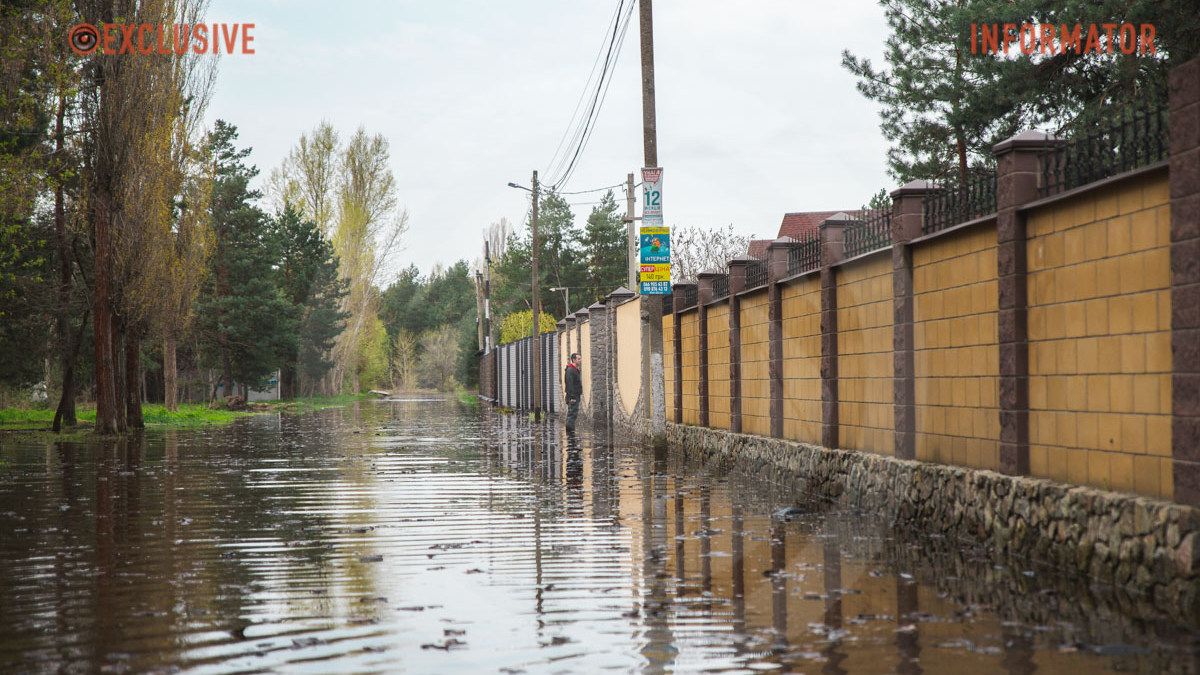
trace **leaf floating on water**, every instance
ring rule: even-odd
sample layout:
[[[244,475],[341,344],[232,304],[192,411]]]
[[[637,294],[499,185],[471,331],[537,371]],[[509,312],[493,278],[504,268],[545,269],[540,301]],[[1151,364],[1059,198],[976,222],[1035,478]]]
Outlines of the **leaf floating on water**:
[[[466,642],[453,638],[449,638],[440,644],[430,643],[422,644],[421,649],[435,649],[447,651],[457,647],[465,646]]]
[[[297,638],[292,640],[292,644],[293,648],[301,648],[319,645],[324,643],[324,641],[315,637],[308,637],[304,638]]]

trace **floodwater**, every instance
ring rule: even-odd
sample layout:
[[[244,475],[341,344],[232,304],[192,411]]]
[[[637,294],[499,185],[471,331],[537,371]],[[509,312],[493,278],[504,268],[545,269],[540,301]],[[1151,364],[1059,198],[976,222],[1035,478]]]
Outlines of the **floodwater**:
[[[1200,631],[1119,592],[1033,566],[998,564],[980,552],[938,538],[896,533],[870,516],[809,504],[787,518],[776,511],[805,500],[751,476],[715,476],[676,457],[585,433],[568,443],[556,425],[534,429],[526,419],[474,411],[449,400],[379,401],[303,415],[258,416],[221,429],[146,433],[144,438],[103,445],[24,443],[0,439],[0,672],[248,672],[257,671],[548,672],[785,671],[833,673],[1200,672]]]

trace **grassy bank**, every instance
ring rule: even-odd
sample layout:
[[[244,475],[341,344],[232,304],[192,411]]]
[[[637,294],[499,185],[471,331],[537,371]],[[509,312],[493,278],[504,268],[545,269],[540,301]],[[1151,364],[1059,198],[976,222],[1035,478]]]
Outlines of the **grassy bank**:
[[[480,402],[478,395],[461,388],[456,391],[456,399],[462,404],[474,408],[478,407]]]
[[[278,412],[301,413],[342,406],[371,397],[365,394],[302,398],[284,401],[253,402],[248,410],[239,411],[209,408],[207,404],[187,403],[179,404],[176,411],[168,411],[163,404],[143,404],[143,418],[147,428],[188,428],[228,424],[238,419],[258,414]],[[25,408],[0,408],[0,433],[41,434],[56,437],[50,430],[55,411],[51,409]],[[77,407],[77,416],[80,426],[64,435],[73,436],[87,435],[95,421],[95,407],[90,405]]]

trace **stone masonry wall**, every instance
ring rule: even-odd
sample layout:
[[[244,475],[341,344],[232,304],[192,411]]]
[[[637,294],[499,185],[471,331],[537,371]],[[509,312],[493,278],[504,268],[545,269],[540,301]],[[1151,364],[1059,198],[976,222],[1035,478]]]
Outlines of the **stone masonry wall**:
[[[762,479],[789,485],[799,494],[882,515],[896,526],[907,526],[985,544],[993,554],[1035,560],[1133,590],[1153,599],[1164,611],[1193,620],[1200,619],[1200,510],[1189,506],[990,471],[904,460],[863,452],[829,449],[791,441],[674,424],[668,426],[668,443],[673,448],[720,469],[750,472]]]

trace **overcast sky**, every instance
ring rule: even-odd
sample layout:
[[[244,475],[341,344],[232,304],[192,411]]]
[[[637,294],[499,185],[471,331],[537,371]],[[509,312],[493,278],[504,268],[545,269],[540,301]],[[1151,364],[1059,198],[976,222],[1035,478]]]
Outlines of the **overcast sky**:
[[[528,206],[528,194],[504,186],[510,181],[528,185],[532,169],[545,171],[568,124],[618,0],[286,0],[212,0],[211,20],[255,23],[255,55],[224,56],[208,118],[233,121],[264,177],[303,133],[325,118],[346,137],[359,125],[388,138],[400,200],[410,213],[411,231],[392,269],[414,262],[425,272],[435,263],[480,256],[482,228],[502,217],[521,224]],[[744,233],[773,238],[784,212],[856,208],[888,182],[876,108],[856,91],[853,78],[839,65],[842,48],[875,58],[881,53],[887,25],[875,0],[741,0],[656,0],[654,10],[659,159],[664,169],[664,215],[668,225],[733,226]],[[636,10],[597,127],[566,191],[616,184],[642,165],[639,51]],[[591,207],[582,203],[573,208],[581,224]],[[570,197],[574,203],[599,199],[594,194]]]

